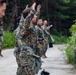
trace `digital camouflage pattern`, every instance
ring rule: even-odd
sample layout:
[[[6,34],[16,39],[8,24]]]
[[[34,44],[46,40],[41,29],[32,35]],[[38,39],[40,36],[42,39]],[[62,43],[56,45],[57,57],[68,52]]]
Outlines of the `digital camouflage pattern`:
[[[37,55],[42,56],[44,51],[44,33],[42,27],[38,25],[36,25],[35,28],[38,35],[38,41],[40,45],[40,48],[37,47],[37,53],[36,51]]]
[[[46,52],[48,48],[48,43],[49,45],[48,41],[49,42],[47,33],[45,32],[49,32],[45,29],[47,28],[43,25],[42,27],[44,34],[44,36],[47,41],[46,43],[44,40],[44,50],[43,54],[45,55]]]
[[[14,54],[16,57],[17,62],[18,64],[17,75],[35,75],[36,73],[35,68],[36,64],[35,66],[36,61],[35,63],[36,57],[35,52],[36,54],[36,48],[37,36],[35,31],[33,27],[33,24],[31,22],[31,16],[33,12],[32,10],[29,15],[28,13],[28,15],[25,19],[22,14],[21,17],[19,25],[15,31],[16,46],[14,53]]]
[[[32,50],[30,47],[25,47],[25,50],[22,50],[19,55],[19,58],[21,66],[19,66],[17,71],[17,75],[35,75],[35,59],[33,55]]]

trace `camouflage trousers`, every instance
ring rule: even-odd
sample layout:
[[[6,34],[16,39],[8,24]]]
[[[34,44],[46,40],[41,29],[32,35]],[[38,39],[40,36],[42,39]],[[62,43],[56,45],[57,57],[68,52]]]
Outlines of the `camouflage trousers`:
[[[20,50],[18,47],[15,47],[14,54],[15,58],[16,56],[16,61],[18,65],[18,68],[20,66],[20,62],[19,58]]]
[[[29,66],[23,67],[25,66],[20,66],[22,67],[18,67],[17,74],[18,75],[35,75],[35,71],[33,70],[34,69]]]
[[[48,44],[44,43],[44,47],[43,54],[44,56],[48,48]]]
[[[40,48],[37,48],[36,50],[36,54],[41,57],[42,56],[44,52],[44,48],[45,48],[43,43],[40,43]]]
[[[47,41],[46,43],[44,40],[44,49],[43,56],[45,54],[48,48],[48,43],[49,45],[48,41],[48,37],[46,35],[45,38]]]
[[[36,74],[35,69],[35,59],[33,55],[32,56],[31,52],[28,51],[30,50],[25,50],[27,51],[20,51],[20,53],[16,58],[18,66],[17,71],[17,75],[35,75]]]

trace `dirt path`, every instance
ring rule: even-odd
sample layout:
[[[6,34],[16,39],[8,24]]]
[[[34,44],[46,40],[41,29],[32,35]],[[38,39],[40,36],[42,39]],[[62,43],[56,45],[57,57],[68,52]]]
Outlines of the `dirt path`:
[[[42,59],[44,62],[42,66],[42,68],[51,73],[49,74],[51,75],[76,75],[76,71],[72,65],[71,64],[67,64],[65,61],[65,55],[57,48],[62,47],[64,46],[61,45],[54,45],[54,47],[49,49],[48,49],[46,54],[48,58],[46,59]],[[13,54],[13,50],[15,49],[10,49],[8,50],[4,50],[3,53],[4,57],[0,57],[0,75],[16,75],[16,72],[17,66],[15,58]],[[39,73],[36,75],[40,75],[41,70],[40,72],[39,70]]]

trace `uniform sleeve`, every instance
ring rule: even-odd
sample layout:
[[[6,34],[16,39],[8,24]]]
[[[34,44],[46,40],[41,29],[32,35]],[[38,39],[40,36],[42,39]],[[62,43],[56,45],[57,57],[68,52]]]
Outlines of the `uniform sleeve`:
[[[21,51],[22,49],[23,51],[24,42],[23,44],[22,35],[22,27],[21,29],[19,25],[15,31],[14,30],[15,38],[17,44]]]
[[[38,41],[43,40],[44,40],[44,34],[42,29],[38,28],[38,26],[35,26],[36,31],[38,36]]]
[[[37,12],[35,10],[31,10],[30,13],[26,16],[26,20],[28,17],[29,19],[33,17],[32,16]]]
[[[26,18],[24,18],[23,13],[20,21],[20,24],[22,21],[23,23],[21,24],[24,25],[25,28],[29,29],[31,24],[30,25],[31,21],[31,20],[36,12],[35,10],[31,10],[29,14],[28,12],[28,16],[27,14]],[[23,21],[24,21],[24,22],[23,22]]]
[[[15,35],[16,41],[21,50],[27,45],[23,40],[24,35],[29,31],[30,22],[30,18],[31,16],[34,12],[32,9],[26,18],[23,17],[23,15],[21,15],[21,20],[20,18],[19,26],[15,32]]]
[[[40,16],[40,12],[37,12],[35,13],[37,17],[37,20]]]
[[[32,26],[31,27],[32,23],[31,25],[31,20],[36,12],[35,10],[31,10],[29,14],[28,14],[24,20],[24,24],[25,22],[24,27],[27,28],[28,31]]]
[[[39,43],[39,34],[38,36],[39,31],[37,26],[35,26],[35,28],[37,35],[37,43]]]
[[[53,26],[49,25],[51,26],[47,26],[46,29],[47,30],[48,30]]]

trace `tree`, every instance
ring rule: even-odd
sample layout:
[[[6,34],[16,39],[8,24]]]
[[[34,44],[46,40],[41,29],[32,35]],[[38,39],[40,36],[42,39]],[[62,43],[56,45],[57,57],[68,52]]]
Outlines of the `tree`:
[[[56,30],[62,32],[60,31],[65,32],[67,32],[70,27],[72,24],[72,20],[76,19],[76,15],[75,17],[76,13],[76,9],[75,11],[76,5],[76,0],[8,0],[8,4],[9,3],[7,7],[6,14],[5,19],[4,17],[4,22],[9,26],[7,27],[6,25],[6,29],[11,30],[14,26],[15,18],[19,16],[20,16],[20,15],[27,4],[30,6],[36,1],[37,5],[40,4],[42,5],[41,13],[40,17],[44,20],[46,19],[49,23],[50,24],[51,23],[55,26],[53,26]],[[10,23],[9,21],[10,19]]]
[[[12,6],[11,15],[9,16],[11,16],[8,28],[9,30],[13,30],[14,26],[15,18],[17,14],[17,0],[13,0],[12,2]]]

